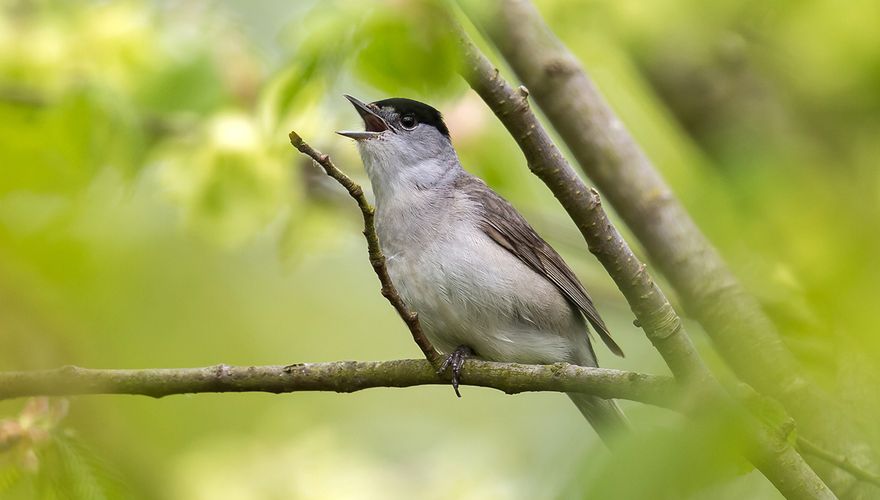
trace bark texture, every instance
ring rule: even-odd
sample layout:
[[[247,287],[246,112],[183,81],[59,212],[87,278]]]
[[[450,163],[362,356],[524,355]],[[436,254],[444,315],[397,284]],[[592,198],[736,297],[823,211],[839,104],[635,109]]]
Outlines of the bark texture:
[[[877,471],[879,462],[868,444],[856,434],[854,425],[837,402],[805,377],[797,361],[784,345],[776,328],[755,299],[746,292],[713,246],[704,236],[652,164],[605,101],[578,61],[554,35],[531,4],[523,0],[503,0],[492,23],[483,27],[515,72],[530,90],[534,98],[580,165],[641,242],[651,259],[678,292],[687,311],[700,321],[725,360],[741,378],[763,393],[778,399],[796,419],[802,432],[823,447],[848,457],[862,468]],[[854,478],[840,469],[813,462],[838,494],[853,498],[878,498],[880,491],[872,486],[854,484]]]

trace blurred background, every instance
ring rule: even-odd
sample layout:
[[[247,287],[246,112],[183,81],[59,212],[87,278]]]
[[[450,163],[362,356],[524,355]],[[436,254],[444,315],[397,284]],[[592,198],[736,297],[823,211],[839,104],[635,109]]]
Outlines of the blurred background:
[[[0,0],[0,370],[25,370],[73,364],[97,368],[189,367],[223,363],[239,365],[419,357],[410,335],[381,296],[367,259],[357,210],[341,189],[290,147],[286,134],[292,128],[367,186],[354,146],[333,131],[362,126],[342,92],[370,101],[394,95],[424,100],[443,110],[464,165],[513,202],[569,262],[588,287],[628,357],[620,360],[598,347],[601,365],[665,375],[665,365],[633,323],[627,305],[546,188],[529,173],[513,141],[456,73],[456,47],[437,18],[445,3],[396,1],[124,1]],[[880,267],[880,4],[872,1],[592,1],[536,1],[546,20],[583,63],[611,104],[706,232],[783,330],[786,342],[820,383],[840,395],[877,444],[879,342],[875,318]],[[467,386],[460,400],[446,387],[371,390],[354,394],[242,394],[174,396],[159,400],[129,395],[0,402],[0,438],[18,432],[19,441],[0,441],[0,498],[289,499],[358,498],[780,498],[770,483],[735,457],[736,436],[722,420],[693,425],[664,410],[623,402],[636,430],[621,452],[610,456],[567,399],[557,394],[507,395]],[[687,326],[712,367],[727,373],[697,324]],[[473,0],[466,7],[485,14],[489,4]]]

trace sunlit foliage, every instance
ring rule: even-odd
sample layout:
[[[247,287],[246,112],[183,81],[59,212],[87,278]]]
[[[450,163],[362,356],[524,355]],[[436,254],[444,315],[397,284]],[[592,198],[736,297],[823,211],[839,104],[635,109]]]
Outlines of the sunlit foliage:
[[[293,127],[355,176],[364,179],[353,146],[332,131],[359,125],[342,92],[371,100],[398,94],[428,101],[443,110],[464,163],[514,202],[571,263],[592,291],[629,356],[621,361],[599,352],[604,365],[664,374],[662,362],[632,323],[627,307],[548,192],[527,170],[512,140],[457,76],[455,44],[439,21],[446,2],[377,1],[221,2],[3,0],[0,4],[0,369],[33,369],[73,363],[97,367],[140,367],[286,363],[315,360],[390,358],[418,355],[403,327],[378,294],[350,201],[291,150],[285,133]],[[872,310],[880,295],[880,32],[877,2],[549,1],[537,2],[548,22],[583,62],[603,92],[704,229],[784,331],[787,343],[822,384],[841,395],[875,444],[880,441],[876,328]],[[777,498],[776,490],[738,458],[740,440],[721,415],[695,426],[658,409],[625,405],[637,431],[622,453],[610,456],[564,398],[553,394],[507,397],[469,387],[460,402],[442,387],[354,395],[225,395],[150,399],[120,397],[0,403],[0,498],[581,498]],[[695,325],[698,344],[714,368],[725,370]],[[489,13],[490,3],[473,1],[469,9]]]

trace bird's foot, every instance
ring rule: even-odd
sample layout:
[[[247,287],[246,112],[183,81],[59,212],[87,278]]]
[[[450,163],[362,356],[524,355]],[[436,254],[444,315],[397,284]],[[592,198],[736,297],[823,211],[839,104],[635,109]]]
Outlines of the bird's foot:
[[[461,377],[461,369],[463,364],[466,359],[474,354],[473,350],[467,346],[462,345],[456,348],[453,352],[446,356],[438,371],[440,374],[445,373],[447,369],[451,368],[452,377],[451,381],[456,395],[460,398],[461,396],[459,388]]]

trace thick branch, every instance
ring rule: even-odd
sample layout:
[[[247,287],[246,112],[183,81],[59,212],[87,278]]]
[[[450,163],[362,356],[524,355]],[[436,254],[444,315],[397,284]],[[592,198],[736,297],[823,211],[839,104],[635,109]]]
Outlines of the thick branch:
[[[250,392],[286,393],[308,391],[329,391],[347,393],[375,387],[407,387],[435,384],[448,384],[448,380],[437,373],[426,360],[395,360],[387,361],[306,363],[286,366],[233,366],[221,365],[199,368],[122,370],[102,369],[89,369],[71,366],[51,370],[18,372],[0,372],[0,400],[30,396],[50,396],[100,394],[129,394],[155,397],[191,393]],[[463,384],[493,388],[511,394],[532,391],[584,392],[605,398],[626,399],[667,407],[674,405],[678,389],[673,380],[667,377],[608,369],[584,367],[562,363],[553,365],[527,365],[469,360],[463,368]]]
[[[711,375],[685,332],[681,321],[664,295],[654,282],[646,268],[633,253],[602,209],[598,192],[587,187],[574,171],[529,107],[527,91],[522,87],[514,90],[500,75],[497,69],[474,45],[463,32],[459,31],[465,66],[462,74],[473,89],[480,95],[517,142],[527,161],[530,170],[548,186],[580,230],[591,252],[595,254],[624,295],[644,331],[663,357],[676,377],[684,381],[695,379],[710,380]]]
[[[703,325],[724,358],[744,380],[762,392],[780,400],[797,420],[803,431],[827,447],[853,457],[860,463],[874,470],[878,469],[876,457],[865,442],[852,432],[855,428],[836,402],[804,377],[793,355],[785,348],[775,327],[754,299],[748,295],[713,247],[703,235],[646,156],[604,100],[577,60],[553,34],[530,3],[523,0],[503,0],[492,25],[486,27],[490,37],[532,94],[584,170],[602,191],[679,293],[686,307]],[[852,480],[846,474],[827,478],[839,493],[848,492]],[[863,493],[866,497],[878,494],[874,489]]]
[[[596,191],[587,188],[568,163],[529,107],[525,88],[513,89],[460,29],[459,31],[465,67],[463,73],[469,84],[484,100],[515,139],[527,160],[529,167],[551,190],[577,225],[589,246],[621,290],[646,334],[664,358],[677,378],[688,384],[699,403],[723,408],[746,426],[749,439],[748,454],[750,459],[787,498],[836,498],[780,433],[773,432],[750,416],[726,395],[705,365],[685,332],[680,319],[666,298],[603,211]]]
[[[503,1],[494,25],[488,27],[487,33],[516,73],[530,89],[534,98],[570,149],[581,167],[598,186],[681,296],[688,309],[700,319],[727,359],[747,381],[760,388],[769,383],[790,383],[799,371],[791,355],[782,344],[772,325],[756,304],[744,294],[739,284],[621,122],[604,100],[577,60],[555,37],[529,1]]]
[[[364,229],[363,233],[367,241],[370,262],[382,286],[381,293],[392,305],[406,324],[410,331],[414,340],[428,360],[434,366],[439,368],[443,358],[422,332],[417,314],[409,310],[395,288],[387,271],[385,258],[381,250],[374,222],[374,209],[369,203],[361,187],[333,164],[328,155],[321,153],[305,143],[299,135],[291,130],[289,137],[291,144],[302,153],[310,157],[325,170],[327,174],[342,185],[357,203],[362,213],[364,221]]]

